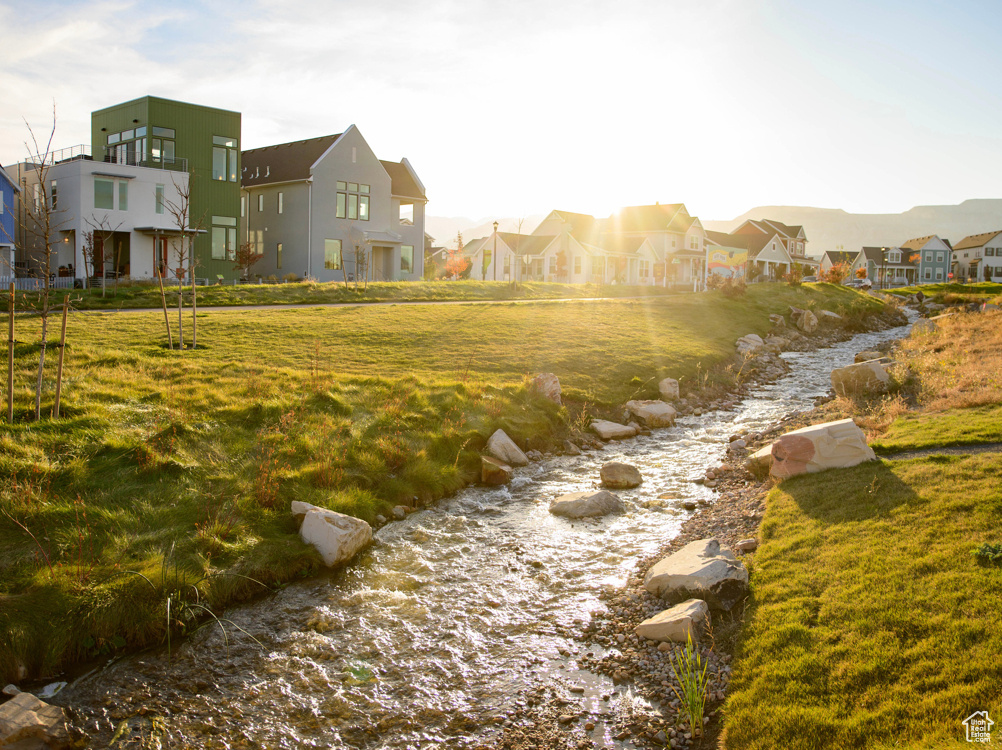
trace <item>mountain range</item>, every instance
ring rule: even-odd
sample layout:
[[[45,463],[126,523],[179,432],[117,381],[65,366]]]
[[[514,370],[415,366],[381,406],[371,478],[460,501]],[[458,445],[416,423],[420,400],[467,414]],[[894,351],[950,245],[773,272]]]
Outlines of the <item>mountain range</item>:
[[[992,231],[1002,231],[1002,199],[969,199],[958,205],[940,205],[918,206],[901,213],[891,214],[872,214],[852,213],[839,209],[793,206],[758,206],[731,220],[701,220],[705,229],[729,232],[748,219],[774,219],[789,225],[803,225],[808,242],[807,253],[818,257],[828,250],[854,250],[864,246],[897,246],[910,239],[934,234],[955,243],[968,235]],[[427,216],[426,232],[436,238],[436,245],[455,245],[456,234],[461,231],[465,241],[489,235],[493,230],[493,218],[476,220],[459,217],[437,217]],[[546,215],[540,214],[524,218],[521,228],[522,233],[530,233]],[[518,231],[518,219],[498,218],[500,231]]]

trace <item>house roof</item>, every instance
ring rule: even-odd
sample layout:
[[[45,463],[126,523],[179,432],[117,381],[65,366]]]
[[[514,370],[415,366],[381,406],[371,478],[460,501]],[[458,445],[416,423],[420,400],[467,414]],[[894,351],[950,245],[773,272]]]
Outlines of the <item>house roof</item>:
[[[859,252],[847,251],[825,251],[822,259],[826,258],[834,265],[840,263],[853,263],[858,256]]]
[[[498,232],[498,237],[514,252],[520,255],[541,255],[545,250],[554,240],[555,236],[549,235],[539,236],[514,233]]]
[[[393,196],[425,201],[427,200],[423,186],[415,180],[415,176],[404,162],[394,162],[379,160],[391,179],[391,192]]]
[[[728,247],[744,249],[749,253],[749,260],[753,260],[779,233],[773,232],[766,234],[727,234],[719,232],[707,231],[707,237],[711,242]]]
[[[920,250],[931,240],[935,238],[941,239],[934,235],[927,236],[911,239],[900,245],[900,249],[915,250]],[[944,240],[944,243],[949,246],[948,242]]]
[[[341,134],[335,134],[304,140],[242,151],[243,172],[241,179],[242,185],[246,187],[309,179],[311,166],[337,141]]]
[[[625,207],[611,217],[608,222],[607,230],[613,232],[659,232],[666,231],[683,233],[689,229],[696,220],[687,213],[683,204],[658,204],[647,206],[639,206]]]
[[[759,222],[770,226],[773,230],[778,231],[781,235],[792,238],[797,238],[803,231],[803,227],[800,225],[796,225],[790,226],[776,220],[768,219],[761,219]]]
[[[740,248],[747,249],[746,242],[746,236],[736,235],[732,235],[727,233],[710,230],[706,230],[706,239],[711,243],[726,247]]]
[[[599,244],[600,249],[606,252],[619,255],[635,255],[643,244],[648,240],[642,236],[606,235],[601,240]]]
[[[570,225],[570,233],[576,235],[580,233],[586,235],[595,230],[599,222],[594,216],[590,215],[560,210],[555,210],[551,213],[558,215],[563,220]]]
[[[1002,230],[999,230],[990,232],[967,236],[952,247],[956,250],[982,247],[999,235],[1002,234]]]

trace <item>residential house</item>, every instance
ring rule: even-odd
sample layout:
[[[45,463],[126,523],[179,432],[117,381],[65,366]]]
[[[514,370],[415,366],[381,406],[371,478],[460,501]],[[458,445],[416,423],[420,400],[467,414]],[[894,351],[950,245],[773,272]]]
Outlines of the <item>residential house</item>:
[[[289,273],[325,281],[366,278],[375,281],[419,280],[423,277],[425,254],[425,188],[407,159],[395,163],[379,160],[354,124],[342,133],[244,151],[240,216],[241,241],[253,244],[262,259],[251,268],[255,276],[282,276]]]
[[[241,113],[149,96],[94,111],[91,118],[93,161],[105,164],[158,169],[172,173],[161,181],[166,191],[170,183],[178,181],[181,173],[189,174],[190,201],[188,208],[189,227],[205,229],[197,234],[194,243],[194,258],[197,276],[210,279],[235,278],[239,273],[234,264],[237,239],[237,222],[240,203],[240,157]],[[108,168],[117,191],[123,178],[120,172]]]
[[[744,253],[745,257],[743,261],[746,276],[753,280],[772,281],[780,279],[789,273],[793,263],[782,237],[776,232],[765,234],[756,232],[743,234],[725,234],[715,232],[709,235],[714,249],[707,253],[708,259],[714,252],[718,254],[725,248],[734,253]]]
[[[879,288],[911,285],[917,283],[919,272],[919,264],[915,253],[896,247],[863,247],[857,256],[852,266],[852,276],[860,268],[865,269],[865,277]]]
[[[908,253],[910,257],[918,254],[916,283],[943,283],[948,279],[951,273],[952,262],[952,248],[948,241],[934,235],[912,239],[901,244],[899,248],[903,254]]]
[[[730,233],[734,235],[763,236],[769,238],[770,243],[774,236],[781,242],[792,264],[799,266],[802,272],[809,275],[817,271],[819,267],[819,261],[806,253],[807,238],[802,225],[790,226],[773,219],[761,219],[757,220],[748,220]]]
[[[705,269],[705,231],[699,219],[690,215],[683,203],[628,207],[622,209],[603,224],[603,236],[645,237],[656,255],[659,268],[655,269],[655,278],[683,284],[703,281]]]
[[[10,177],[4,169],[0,167],[0,278],[6,278],[14,276],[15,264],[15,250],[17,231],[18,195],[20,191],[16,181]]]
[[[1002,281],[1002,231],[993,231],[974,235],[968,236],[953,246],[954,256],[953,270],[955,281]]]
[[[825,251],[820,261],[819,267],[821,273],[827,273],[834,265],[843,264],[847,267],[850,276],[852,275],[857,260],[859,256],[859,251]]]
[[[18,270],[23,275],[37,275],[45,266],[46,243],[53,253],[50,266],[55,277],[72,286],[72,281],[104,276],[154,280],[157,269],[166,279],[176,275],[178,242],[181,232],[169,210],[170,204],[179,205],[189,184],[189,175],[179,158],[166,165],[161,161],[133,159],[109,162],[94,160],[86,144],[51,152],[43,170],[41,156],[8,168],[21,187],[22,194],[36,206],[45,201],[49,208],[50,234],[47,244],[38,234],[40,229],[22,212],[20,223],[22,257],[18,258]],[[185,227],[185,234],[195,231]]]

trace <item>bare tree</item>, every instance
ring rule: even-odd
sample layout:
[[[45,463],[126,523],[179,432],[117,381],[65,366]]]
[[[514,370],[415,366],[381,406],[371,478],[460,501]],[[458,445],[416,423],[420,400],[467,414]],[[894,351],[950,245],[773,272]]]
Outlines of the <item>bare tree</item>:
[[[35,419],[39,421],[41,413],[41,398],[47,342],[52,270],[52,258],[54,254],[52,236],[59,226],[56,217],[57,212],[52,203],[51,189],[47,181],[52,159],[52,144],[56,129],[56,110],[53,104],[53,119],[50,133],[43,151],[30,124],[25,120],[32,143],[24,143],[29,153],[29,161],[36,182],[31,195],[22,196],[22,213],[25,231],[20,233],[23,252],[34,259],[42,276],[42,284],[37,304],[41,322],[41,340],[35,392]]]
[[[183,291],[185,280],[190,274],[192,289],[192,348],[197,347],[197,320],[195,316],[195,290],[197,261],[194,251],[195,240],[204,223],[204,214],[194,221],[191,212],[191,194],[194,175],[189,173],[187,181],[178,181],[172,172],[171,178],[177,199],[164,197],[163,205],[172,218],[178,234],[171,236],[170,245],[176,265],[172,270],[178,282],[178,327],[179,349],[183,349]]]
[[[84,233],[83,251],[85,263],[85,276],[87,261],[91,264],[93,274],[97,276],[98,270],[97,266],[99,257],[101,266],[100,274],[102,294],[104,298],[106,291],[107,261],[109,244],[118,230],[123,225],[121,221],[112,228],[109,215],[105,215],[99,219],[89,217],[84,220],[90,229]],[[117,297],[117,277],[118,259],[116,259],[116,278],[115,293]]]

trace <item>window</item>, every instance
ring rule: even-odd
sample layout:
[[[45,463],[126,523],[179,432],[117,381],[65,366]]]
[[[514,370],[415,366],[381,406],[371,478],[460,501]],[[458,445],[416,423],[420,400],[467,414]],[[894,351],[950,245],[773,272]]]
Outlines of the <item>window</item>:
[[[928,251],[925,255],[925,261],[929,263],[931,263],[933,259],[933,253]]]
[[[241,218],[245,217],[246,213],[247,196],[242,194],[241,199],[241,209],[240,214]]]
[[[154,126],[152,129],[152,135],[157,136],[173,139],[176,137],[174,129],[160,127]]]
[[[333,239],[325,239],[324,254],[324,265],[325,269],[334,270],[339,270],[342,268],[341,245],[341,240]]]
[[[938,280],[942,280],[943,278],[943,269],[936,269],[936,279]]]
[[[931,269],[927,268],[926,268],[924,272],[924,278],[927,280],[931,280],[932,276],[932,274]]]
[[[640,260],[639,265],[639,275],[641,279],[649,278],[650,274],[650,261],[646,260]]]
[[[51,210],[55,211],[58,207],[57,192],[57,180],[52,180],[50,188],[50,206]]]
[[[370,194],[370,185],[351,182],[337,181],[336,206],[336,217],[353,220],[369,221]]]
[[[135,129],[135,134],[137,138],[142,137],[147,135],[147,130],[146,126],[142,126]]]
[[[118,209],[122,211],[128,211],[128,182],[124,180],[120,180],[118,183],[118,194],[119,204]]]
[[[277,243],[276,254],[276,268],[281,270],[282,266],[283,243]]]
[[[212,176],[212,180],[224,181],[226,178],[226,149],[218,147],[213,147]]]
[[[699,238],[696,236],[690,236],[690,249],[699,249]]]
[[[283,214],[284,193],[280,191],[277,195],[277,214]]]
[[[937,252],[936,255],[936,262],[940,263],[943,262],[944,258],[944,253],[942,252]]]
[[[557,259],[554,255],[549,258],[549,274],[554,276],[557,272]]]
[[[413,224],[413,204],[400,204],[398,212],[398,223]]]
[[[236,227],[237,223],[236,217],[212,216],[211,247],[211,257],[215,260],[235,260],[237,233]]]
[[[985,257],[993,257],[995,254],[995,249],[993,248],[985,248]]]
[[[157,214],[164,214],[164,195],[165,185],[161,184],[157,184],[155,190],[155,210]]]
[[[901,255],[899,251],[893,251],[888,253],[887,260],[891,263],[899,263],[901,260]]]
[[[175,147],[174,141],[163,141],[163,159],[165,164],[173,164],[175,160]]]
[[[582,268],[582,256],[575,256],[573,260],[573,265],[574,271],[573,271],[575,275],[581,274]]]
[[[413,246],[408,245],[404,245],[401,247],[400,266],[401,273],[406,274],[413,274],[413,262],[414,250]]]
[[[504,275],[510,275],[511,263],[511,256],[505,256],[504,265]]]
[[[106,209],[110,210],[114,208],[113,202],[114,200],[114,181],[109,179],[95,178],[94,183],[94,208],[99,209]]]
[[[592,274],[604,276],[605,270],[605,258],[601,257],[593,257],[591,260],[591,266]]]
[[[259,212],[263,212],[264,208],[264,196],[263,194],[259,194],[258,199],[258,210]]]
[[[238,147],[238,141],[234,138],[219,136],[213,136],[213,180],[237,182]]]
[[[120,134],[117,133],[113,134],[109,134],[107,137],[107,145],[117,144],[120,140]]]

